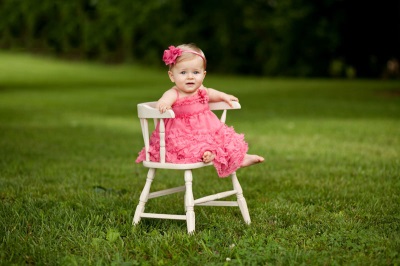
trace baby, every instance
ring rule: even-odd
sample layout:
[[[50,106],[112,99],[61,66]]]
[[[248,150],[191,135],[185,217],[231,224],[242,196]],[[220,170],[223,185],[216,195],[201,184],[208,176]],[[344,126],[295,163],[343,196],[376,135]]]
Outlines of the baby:
[[[212,162],[220,177],[228,176],[239,168],[263,162],[264,158],[258,155],[247,154],[248,146],[244,139],[244,135],[236,133],[233,128],[222,123],[214,113],[209,109],[208,102],[214,102],[223,101],[232,106],[231,101],[239,101],[236,97],[214,89],[203,87],[203,81],[206,75],[206,59],[204,54],[199,48],[192,44],[184,44],[177,47],[171,46],[164,53],[163,60],[169,67],[168,76],[175,86],[165,92],[158,101],[156,106],[162,113],[172,108],[175,114],[175,119],[166,119],[165,123],[166,141],[166,162],[177,163],[192,163],[202,161],[206,163]],[[149,152],[151,161],[159,161],[159,132],[155,129],[150,139],[150,147]],[[144,148],[139,154],[137,162],[145,161],[145,153]]]

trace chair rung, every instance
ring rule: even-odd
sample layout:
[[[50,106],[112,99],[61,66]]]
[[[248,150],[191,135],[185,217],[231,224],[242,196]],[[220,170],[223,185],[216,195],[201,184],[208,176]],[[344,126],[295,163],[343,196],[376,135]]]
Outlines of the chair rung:
[[[235,190],[230,190],[232,191],[228,191],[220,193],[219,193],[212,195],[203,197],[195,200],[194,203],[195,205],[199,205],[198,204],[211,201],[224,198],[235,194],[238,192]]]
[[[186,187],[184,186],[179,186],[181,187],[170,188],[172,189],[167,189],[150,193],[148,197],[149,199],[154,198],[171,194],[183,191],[185,191]]]
[[[195,206],[230,206],[234,207],[235,206],[239,206],[237,202],[235,201],[208,201],[210,202],[198,203],[200,204],[195,204]]]
[[[165,219],[182,220],[186,220],[186,215],[178,215],[166,214],[148,213],[142,213],[140,216],[143,218],[150,218]]]

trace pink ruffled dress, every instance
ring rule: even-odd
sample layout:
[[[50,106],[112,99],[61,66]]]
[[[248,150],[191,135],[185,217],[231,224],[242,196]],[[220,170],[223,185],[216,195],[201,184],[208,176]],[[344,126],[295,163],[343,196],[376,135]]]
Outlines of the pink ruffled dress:
[[[248,150],[248,145],[244,140],[244,135],[236,133],[233,128],[228,126],[220,121],[218,117],[210,110],[208,104],[209,98],[207,92],[204,87],[200,87],[197,94],[182,98],[178,98],[172,106],[175,115],[175,119],[165,119],[166,162],[175,163],[192,163],[201,162],[204,152],[208,151],[212,152],[215,156],[213,163],[218,173],[219,177],[227,177],[239,168]],[[160,148],[158,125],[150,138],[150,147],[149,152],[151,161],[160,161],[159,146]],[[145,160],[145,148],[140,151],[136,162],[139,163]]]

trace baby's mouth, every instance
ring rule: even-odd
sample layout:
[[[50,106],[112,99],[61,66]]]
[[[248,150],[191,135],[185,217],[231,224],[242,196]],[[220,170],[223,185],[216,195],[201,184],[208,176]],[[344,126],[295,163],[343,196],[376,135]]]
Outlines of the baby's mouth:
[[[196,83],[192,82],[189,82],[185,84],[189,85],[194,85]]]

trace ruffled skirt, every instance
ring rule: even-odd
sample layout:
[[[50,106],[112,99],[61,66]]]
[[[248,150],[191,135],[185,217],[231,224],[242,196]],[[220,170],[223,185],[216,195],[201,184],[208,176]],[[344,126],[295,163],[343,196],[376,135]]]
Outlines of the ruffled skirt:
[[[218,128],[211,131],[208,129],[202,129],[198,128],[189,132],[186,130],[166,130],[166,161],[170,163],[194,163],[202,161],[203,154],[207,151],[212,152],[215,156],[213,163],[217,171],[219,177],[227,177],[238,169],[243,161],[244,157],[248,150],[248,145],[244,139],[244,135],[236,133],[233,128],[221,123]],[[159,151],[160,147],[159,134],[157,129],[152,134],[150,140],[150,147],[149,152],[151,161],[160,162],[160,156]],[[140,162],[146,159],[144,147],[140,152],[136,162]],[[168,128],[166,123],[166,129]]]

